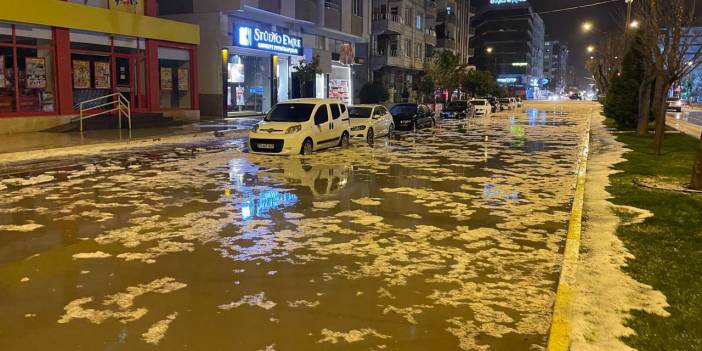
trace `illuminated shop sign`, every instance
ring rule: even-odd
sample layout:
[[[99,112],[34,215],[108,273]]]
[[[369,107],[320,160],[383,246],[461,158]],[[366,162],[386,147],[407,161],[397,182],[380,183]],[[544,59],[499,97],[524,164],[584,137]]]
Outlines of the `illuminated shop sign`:
[[[502,77],[504,78],[497,78],[497,82],[501,84],[513,84],[517,82],[517,78],[511,77],[505,77],[507,78]]]
[[[234,46],[249,48],[285,54],[301,56],[303,53],[302,38],[296,36],[245,26],[235,26]]]
[[[514,4],[518,4],[527,2],[527,0],[490,0],[490,4],[493,5],[499,5]]]

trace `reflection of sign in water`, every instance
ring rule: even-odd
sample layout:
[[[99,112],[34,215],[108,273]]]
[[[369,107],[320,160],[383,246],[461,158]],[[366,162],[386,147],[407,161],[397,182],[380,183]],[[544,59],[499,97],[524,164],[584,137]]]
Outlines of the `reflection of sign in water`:
[[[512,141],[511,146],[514,148],[522,148],[525,146],[526,142],[526,135],[524,127],[517,125],[513,125],[510,127],[510,131],[512,135]]]
[[[95,89],[111,89],[111,79],[110,62],[94,62],[95,78]]]
[[[26,76],[26,81],[25,85],[27,88],[38,89],[42,89],[46,88],[46,73],[45,58],[28,57],[25,58]]]
[[[235,27],[234,46],[244,47],[286,54],[302,56],[302,38],[296,36],[245,26]]]
[[[72,64],[73,66],[73,82],[74,88],[79,89],[87,89],[91,87],[90,78],[90,62],[85,60],[73,60]]]
[[[253,217],[260,218],[264,218],[269,216],[269,211],[272,209],[289,207],[292,206],[298,202],[298,197],[294,194],[289,192],[265,191],[256,196],[252,196],[246,201],[242,202],[241,206],[242,218],[245,220],[249,219]]]

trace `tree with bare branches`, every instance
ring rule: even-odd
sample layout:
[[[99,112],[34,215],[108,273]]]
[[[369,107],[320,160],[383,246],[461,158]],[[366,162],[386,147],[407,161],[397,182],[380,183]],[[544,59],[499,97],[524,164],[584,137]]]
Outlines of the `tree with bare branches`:
[[[594,78],[600,94],[606,94],[609,88],[610,80],[613,74],[620,71],[621,67],[621,59],[625,51],[625,38],[620,32],[612,32],[610,33],[604,33],[601,39],[594,48],[594,51],[586,61],[586,66]]]
[[[655,121],[655,129],[654,148],[656,153],[661,154],[664,138],[666,115],[667,111],[666,98],[673,84],[687,75],[699,65],[702,54],[702,44],[699,39],[700,37],[693,26],[695,18],[695,1],[687,0],[650,0],[639,2],[638,12],[643,24],[641,28],[641,35],[644,52],[652,66],[653,85],[652,96],[652,109]]]

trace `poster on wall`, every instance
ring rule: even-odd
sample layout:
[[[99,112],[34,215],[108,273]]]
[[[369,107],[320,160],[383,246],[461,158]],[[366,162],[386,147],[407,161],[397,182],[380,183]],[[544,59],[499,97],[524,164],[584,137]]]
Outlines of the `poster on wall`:
[[[228,83],[245,83],[245,78],[244,65],[236,63],[228,63]]]
[[[111,89],[111,79],[110,62],[94,62],[95,80],[95,89]]]
[[[329,98],[334,99],[338,99],[343,100],[346,104],[350,104],[350,85],[348,80],[338,79],[329,79],[329,89],[328,94]]]
[[[245,96],[244,98],[245,88],[243,87],[236,87],[236,105],[239,106],[244,106],[245,104]]]
[[[173,88],[172,75],[172,68],[165,67],[161,67],[160,70],[160,84],[161,90],[172,90]]]
[[[74,88],[79,89],[86,89],[90,88],[90,62],[82,60],[73,60],[72,64],[73,66],[73,82]]]
[[[35,89],[46,89],[46,73],[45,58],[29,57],[25,58],[26,76],[26,80],[25,84],[26,88]]]
[[[177,70],[178,78],[178,90],[181,91],[187,92],[189,89],[189,70],[186,68],[180,68]]]
[[[5,78],[5,60],[4,56],[0,56],[0,88],[6,88],[7,84]]]

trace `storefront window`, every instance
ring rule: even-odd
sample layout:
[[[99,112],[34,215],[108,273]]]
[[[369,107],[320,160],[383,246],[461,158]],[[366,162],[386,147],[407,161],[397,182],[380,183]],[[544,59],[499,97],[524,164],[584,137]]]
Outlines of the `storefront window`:
[[[160,85],[160,107],[168,109],[171,108],[191,108],[191,88],[190,52],[187,50],[161,47],[158,50]]]
[[[49,27],[20,25],[0,24],[0,113],[30,113],[53,112],[55,108],[55,91],[53,63],[53,32]]]
[[[289,57],[277,56],[277,73],[276,75],[278,79],[278,91],[277,102],[283,102],[288,100],[289,98],[290,73],[289,62]]]
[[[14,62],[13,47],[8,47],[0,46],[0,114],[16,112],[16,96],[14,76]]]
[[[271,56],[262,57],[252,56],[231,55],[229,59],[228,71],[227,107],[229,112],[251,112],[262,113],[268,111],[271,106],[271,86],[270,81]],[[279,60],[279,68],[282,61]]]

